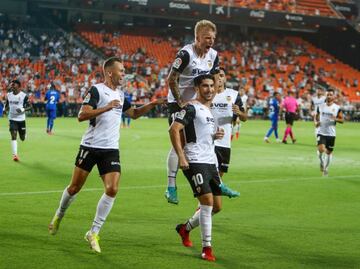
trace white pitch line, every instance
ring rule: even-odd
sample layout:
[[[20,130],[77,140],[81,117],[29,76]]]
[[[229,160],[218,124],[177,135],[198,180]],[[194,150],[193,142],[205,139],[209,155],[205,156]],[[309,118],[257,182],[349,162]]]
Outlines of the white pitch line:
[[[231,185],[251,184],[266,183],[281,183],[301,181],[320,180],[325,180],[323,181],[334,179],[343,179],[352,178],[360,176],[360,175],[346,175],[342,176],[331,176],[326,178],[322,177],[317,177],[295,178],[288,178],[269,180],[264,179],[262,180],[252,180],[240,181],[232,182]],[[0,197],[5,196],[16,196],[44,194],[61,193],[65,190],[50,190],[46,191],[26,192],[16,192],[0,193]],[[120,187],[120,189],[128,190],[137,189],[150,189],[165,188],[167,185],[151,185],[149,186],[134,186]],[[90,188],[86,189],[80,190],[83,192],[102,191],[104,188]],[[187,184],[180,184],[179,187],[189,186]]]

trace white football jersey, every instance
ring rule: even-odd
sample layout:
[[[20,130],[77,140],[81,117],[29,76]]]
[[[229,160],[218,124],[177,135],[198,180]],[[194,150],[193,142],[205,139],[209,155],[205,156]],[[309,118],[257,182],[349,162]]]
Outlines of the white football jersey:
[[[336,123],[332,118],[337,117],[340,111],[340,106],[334,103],[329,106],[325,103],[321,105],[320,105],[318,109],[318,113],[320,114],[320,126],[318,132],[318,134],[326,136],[336,136],[336,131],[335,127]]]
[[[89,126],[82,138],[81,145],[92,148],[113,149],[119,149],[120,125],[122,113],[131,107],[128,101],[124,97],[124,93],[120,89],[112,90],[103,83],[95,84],[88,92],[84,100],[83,105],[91,105],[95,109],[97,109],[106,106],[111,101],[116,100],[120,100],[120,106],[103,113],[95,118],[90,120]]]
[[[326,96],[323,96],[319,97],[316,95],[312,97],[312,102],[314,106],[314,111],[316,112],[318,111],[318,107],[322,104],[324,104],[326,101]]]
[[[180,95],[183,101],[187,101],[192,100],[196,98],[196,94],[193,82],[194,78],[202,74],[217,73],[219,69],[219,62],[218,55],[217,51],[211,48],[203,58],[199,58],[196,53],[194,49],[194,44],[188,44],[183,47],[178,53],[174,62],[172,68],[180,72],[179,83],[179,87]],[[170,89],[168,95],[168,102],[176,102],[176,101]]]
[[[235,104],[238,96],[238,92],[230,88],[226,88],[223,92],[216,94],[212,102],[211,111],[214,117],[216,126],[217,127],[223,128],[225,132],[224,137],[220,140],[215,140],[215,146],[230,148],[231,146],[231,139],[232,125],[233,117],[232,104]]]
[[[26,94],[24,92],[20,91],[16,96],[13,92],[9,92],[7,95],[7,100],[6,102],[9,107],[9,113],[8,118],[9,120],[18,121],[25,121],[25,113],[19,113],[15,111],[19,108],[25,108],[27,101],[28,103],[28,98]]]
[[[185,126],[184,131],[185,141],[184,152],[186,156],[189,163],[199,163],[216,164],[216,159],[214,141],[214,135],[216,130],[214,117],[208,107],[196,101],[194,101],[189,104],[186,107],[176,114],[175,121],[182,123]]]

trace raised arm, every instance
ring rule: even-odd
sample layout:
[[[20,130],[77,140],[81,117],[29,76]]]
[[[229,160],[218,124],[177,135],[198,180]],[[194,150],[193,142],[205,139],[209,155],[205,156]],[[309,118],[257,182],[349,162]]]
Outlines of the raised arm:
[[[168,77],[168,83],[170,90],[179,106],[182,107],[184,106],[183,99],[182,101],[180,91],[179,84],[179,79],[180,75],[188,65],[190,60],[190,56],[189,53],[185,50],[180,50],[177,54]]]
[[[120,106],[120,100],[113,100],[109,102],[106,106],[100,108],[96,108],[99,101],[99,93],[96,87],[91,87],[86,96],[84,99],[83,103],[78,114],[78,121],[80,122],[93,119],[102,114],[112,109]]]
[[[93,119],[102,114],[110,110],[119,106],[120,105],[120,101],[118,100],[113,100],[110,102],[105,106],[101,108],[95,109],[94,108],[94,107],[88,104],[83,104],[80,109],[78,116],[78,121],[80,122]]]
[[[166,101],[164,98],[160,98],[150,102],[138,108],[129,107],[129,108],[125,110],[126,109],[123,110],[130,118],[135,119],[136,119],[144,115],[152,109],[158,105],[160,105],[166,103]],[[125,104],[124,103],[124,107],[125,109]],[[125,102],[127,102],[126,100]]]
[[[170,90],[179,106],[182,107],[184,106],[183,101],[182,102],[179,88],[179,81],[180,73],[177,71],[173,69],[172,68],[168,77],[168,83]]]

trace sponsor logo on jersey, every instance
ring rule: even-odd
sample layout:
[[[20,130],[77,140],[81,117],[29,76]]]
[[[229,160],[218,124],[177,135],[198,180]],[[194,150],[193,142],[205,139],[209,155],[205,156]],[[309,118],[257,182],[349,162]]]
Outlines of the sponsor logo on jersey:
[[[180,58],[176,58],[173,64],[173,67],[177,69],[181,66],[182,62],[182,59]]]
[[[226,103],[213,103],[212,106],[214,106],[216,108],[224,108],[228,107],[228,104]]]
[[[201,187],[199,185],[197,188],[196,186],[196,190],[199,194],[201,191]]]

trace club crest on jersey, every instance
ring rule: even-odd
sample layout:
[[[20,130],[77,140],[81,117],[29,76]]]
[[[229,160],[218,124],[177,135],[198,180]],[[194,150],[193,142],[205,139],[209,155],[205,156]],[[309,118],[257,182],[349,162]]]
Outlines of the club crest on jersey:
[[[89,92],[84,99],[83,103],[88,103],[90,101],[91,95]]]
[[[186,112],[187,111],[183,109],[183,110],[180,111],[175,113],[175,117],[178,119],[183,120],[185,116]]]
[[[213,64],[211,60],[207,60],[209,61],[207,63],[209,68],[211,68]]]
[[[182,62],[182,59],[180,58],[176,58],[173,64],[173,67],[177,69],[181,66]]]
[[[229,103],[231,100],[231,96],[227,96],[226,99]]]

